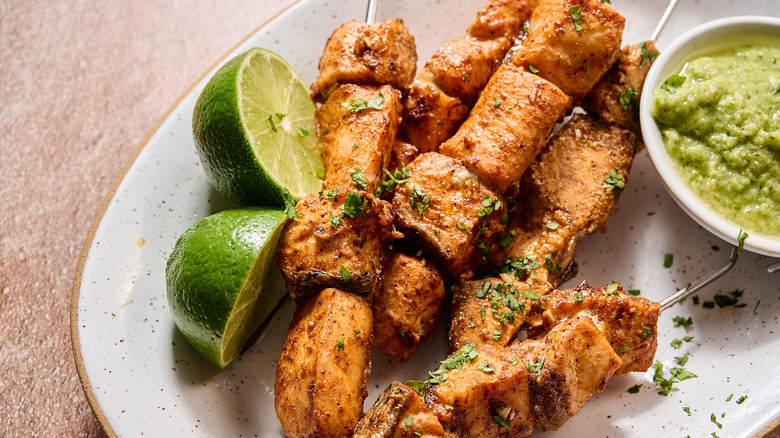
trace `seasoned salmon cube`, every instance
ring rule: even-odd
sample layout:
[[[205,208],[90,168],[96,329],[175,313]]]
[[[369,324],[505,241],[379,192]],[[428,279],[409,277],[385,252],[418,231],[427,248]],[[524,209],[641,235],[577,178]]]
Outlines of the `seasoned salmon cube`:
[[[604,335],[588,316],[579,315],[557,324],[539,340],[527,340],[514,345],[512,349],[524,356],[523,365],[527,367],[528,373],[530,397],[536,426],[545,430],[556,430],[577,413],[595,392],[603,390],[607,380],[611,377],[621,364],[621,360],[611,347]]]
[[[453,288],[449,342],[450,351],[454,351],[467,343],[471,343],[479,347],[487,344],[500,347],[505,347],[514,341],[519,331],[525,327],[529,314],[534,318],[540,319],[540,313],[538,309],[540,297],[550,291],[550,286],[545,283],[526,284],[515,280],[507,275],[499,278],[487,278],[479,280],[459,281]]]
[[[325,102],[340,85],[349,83],[353,84],[379,86],[387,84],[406,93],[415,74],[417,58],[414,40],[401,19],[388,19],[379,23],[371,24],[354,21],[350,21],[337,28],[328,40],[319,63],[319,76],[311,87],[315,101]]]
[[[437,417],[429,410],[421,396],[417,392],[401,382],[395,381],[382,393],[371,408],[360,421],[354,430],[353,438],[388,438],[451,437],[452,435],[445,432]]]
[[[629,130],[641,138],[641,131],[639,121],[639,104],[642,89],[648,70],[659,53],[652,41],[648,40],[638,44],[627,45],[622,49],[618,60],[594,87],[583,101],[583,106],[588,112],[598,116],[607,121]]]
[[[323,160],[325,173],[324,188],[332,188],[338,185],[352,186],[372,192],[383,175],[382,169],[388,166],[400,123],[402,108],[399,92],[389,86],[376,87],[347,84],[340,87],[315,113],[318,133],[318,148]]]
[[[316,194],[310,194],[295,206],[297,218],[287,223],[277,246],[276,261],[284,279],[289,293],[297,301],[303,301],[311,294],[327,287],[336,287],[353,293],[368,294],[377,291],[380,282],[385,243],[401,235],[394,230],[392,212],[389,203],[375,198],[370,193],[339,187]]]
[[[459,436],[478,437],[519,437],[526,436],[532,432],[534,421],[528,391],[528,374],[519,354],[511,349],[485,345],[477,347],[471,344],[466,344],[448,357],[437,371],[434,371],[425,388],[425,400],[430,409],[435,413],[446,430]]]
[[[617,283],[596,288],[591,288],[585,282],[577,288],[554,292],[544,296],[542,302],[546,309],[542,316],[542,325],[528,331],[529,338],[535,336],[561,321],[579,314],[584,314],[590,317],[604,334],[611,347],[622,360],[622,365],[616,370],[616,374],[638,371],[645,371],[652,365],[657,347],[657,322],[660,309],[660,304],[641,297],[637,297],[624,293],[622,286]]]
[[[438,151],[439,145],[453,135],[468,115],[470,108],[457,98],[448,96],[436,86],[418,76],[411,85],[410,90],[404,101],[403,118],[400,130],[400,138],[416,146],[421,153]]]
[[[515,52],[512,60],[514,64],[535,72],[556,85],[572,98],[572,104],[578,104],[618,58],[625,19],[609,5],[599,0],[540,0],[529,21],[529,32],[521,47]]]
[[[411,176],[405,183],[397,187],[393,199],[393,209],[397,225],[404,231],[419,238],[420,244],[427,248],[440,262],[450,275],[456,276],[480,264],[493,239],[502,230],[501,218],[506,210],[505,203],[499,195],[481,183],[478,178],[457,160],[435,153],[426,153],[417,157],[408,167]]]
[[[390,251],[387,255],[382,271],[382,281],[380,289],[374,296],[372,308],[374,315],[374,343],[377,349],[402,362],[408,360],[421,344],[425,342],[438,323],[441,308],[445,294],[444,281],[436,266],[424,258],[411,256],[400,252]]]
[[[598,230],[605,230],[608,218],[614,209],[619,194],[625,185],[636,147],[634,134],[589,116],[576,114],[547,144],[522,177],[516,204],[510,212],[506,231],[497,244],[491,248],[490,260],[497,264],[526,259],[533,268],[521,275],[519,279],[528,279],[532,272],[538,281],[546,281],[556,286],[566,279],[575,253],[583,236]]]
[[[558,87],[539,77],[509,64],[503,64],[491,78],[468,117],[456,134],[440,146],[440,153],[462,160],[466,166],[501,194],[506,193],[512,185],[516,183],[542,147],[557,121],[562,118],[569,100]]]
[[[460,99],[464,104],[471,106],[475,103],[481,91],[500,64],[510,45],[510,39],[502,38],[486,40],[476,40],[469,38],[463,38],[448,42],[438,49],[420,73],[422,77],[429,80],[443,91],[446,95]]]
[[[470,37],[480,39],[490,39],[503,38],[514,39],[520,31],[525,21],[529,19],[534,8],[539,0],[488,0],[485,5],[481,8],[476,18],[471,24],[467,32]]]
[[[363,414],[363,403],[368,394],[366,386],[371,366],[370,358],[372,319],[371,307],[356,295],[330,288],[320,292],[299,305],[295,312],[279,359],[274,386],[274,401],[276,413],[288,437],[339,437],[349,435]]]

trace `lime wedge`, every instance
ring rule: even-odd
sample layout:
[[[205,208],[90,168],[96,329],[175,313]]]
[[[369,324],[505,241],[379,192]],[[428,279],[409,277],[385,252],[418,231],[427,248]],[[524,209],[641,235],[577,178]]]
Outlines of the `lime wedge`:
[[[273,254],[287,216],[283,209],[266,207],[246,207],[221,212],[203,219],[181,235],[167,261],[166,272],[167,300],[176,326],[194,348],[219,367],[224,368],[235,359],[260,322],[262,314],[274,292],[268,288],[269,272],[275,269]]]
[[[265,49],[253,48],[239,55],[222,66],[209,81],[196,102],[193,114],[193,134],[197,151],[210,183],[219,191],[240,204],[290,206],[308,194],[319,190],[321,181],[316,178],[317,170],[324,168],[317,149],[314,115],[315,107],[309,96],[308,87],[287,62],[276,54]]]

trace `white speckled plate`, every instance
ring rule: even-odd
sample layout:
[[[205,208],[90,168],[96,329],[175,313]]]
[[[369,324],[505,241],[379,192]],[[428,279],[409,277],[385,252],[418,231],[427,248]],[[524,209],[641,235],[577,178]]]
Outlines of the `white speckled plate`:
[[[194,102],[206,79],[189,91],[150,136],[114,184],[89,233],[74,282],[71,325],[76,362],[85,392],[104,429],[111,436],[284,436],[274,413],[272,392],[276,363],[292,313],[288,310],[263,341],[222,372],[199,356],[177,331],[167,309],[164,275],[165,262],[178,236],[202,217],[231,206],[208,185],[192,144],[190,119]],[[669,367],[679,355],[691,353],[687,368],[700,377],[682,382],[667,398],[656,394],[650,372],[615,377],[566,425],[554,433],[535,432],[539,436],[599,436],[622,437],[700,436],[743,437],[754,435],[780,414],[780,381],[775,377],[780,367],[780,277],[766,273],[765,267],[774,259],[744,252],[733,270],[700,294],[703,299],[740,288],[747,307],[706,310],[688,300],[661,316],[658,359]],[[627,288],[641,289],[643,296],[659,300],[727,260],[729,245],[705,231],[680,210],[661,185],[644,152],[639,155],[607,233],[588,236],[578,254],[580,273],[571,283],[587,280],[594,286],[620,279]],[[254,45],[269,48],[284,56],[308,82],[313,80],[324,42],[334,28],[347,19],[363,19],[366,0],[310,1],[298,2],[240,45],[229,57]],[[381,0],[377,18],[402,17],[416,38],[422,64],[442,42],[461,36],[482,2],[458,1]],[[724,16],[742,14],[779,15],[776,0],[704,1],[683,0],[657,43],[662,50],[674,36],[699,23]],[[446,356],[445,323],[409,363],[398,364],[374,350],[368,407],[391,380],[422,378]],[[614,0],[613,5],[628,18],[624,41],[633,42],[648,38],[666,5],[656,0]],[[671,317],[678,315],[694,318],[692,328],[674,328]],[[670,347],[672,339],[693,336],[677,350]],[[662,267],[665,253],[675,255],[672,268]],[[626,389],[636,384],[644,384],[639,394],[627,394]],[[742,395],[749,396],[741,405],[735,402]],[[722,429],[710,420],[713,413]]]

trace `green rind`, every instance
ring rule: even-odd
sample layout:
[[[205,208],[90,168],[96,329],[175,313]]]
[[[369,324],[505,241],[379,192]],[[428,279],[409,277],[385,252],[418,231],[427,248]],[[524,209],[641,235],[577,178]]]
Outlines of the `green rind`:
[[[283,210],[269,207],[246,207],[221,212],[203,219],[181,235],[167,261],[166,272],[167,300],[176,326],[195,349],[218,366],[223,367],[227,365],[221,358],[221,349],[224,331],[236,301],[257,262],[268,262],[269,257],[257,257],[268,252],[263,248],[273,248],[276,244],[270,237],[279,235],[278,231],[287,219]]]
[[[239,204],[248,205],[270,205],[282,207],[293,205],[299,200],[293,195],[262,167],[245,132],[239,105],[239,79],[242,69],[252,56],[260,54],[273,57],[287,66],[295,77],[299,78],[286,61],[272,52],[258,48],[252,48],[232,59],[220,68],[209,81],[197,100],[193,113],[192,123],[194,142],[202,165],[209,181],[217,190]],[[312,102],[312,115],[315,108]]]

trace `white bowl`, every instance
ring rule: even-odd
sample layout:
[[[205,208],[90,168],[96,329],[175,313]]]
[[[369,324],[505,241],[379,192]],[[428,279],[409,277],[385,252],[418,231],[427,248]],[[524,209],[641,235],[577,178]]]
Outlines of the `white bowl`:
[[[780,39],[780,19],[761,16],[737,16],[713,21],[696,27],[674,40],[670,46],[658,56],[648,74],[642,90],[642,96],[640,104],[640,118],[643,138],[652,162],[667,190],[684,211],[703,227],[720,238],[736,245],[740,227],[728,221],[710,209],[680,178],[674,164],[668,155],[659,130],[650,112],[653,94],[671,74],[677,74],[686,62],[705,53],[748,42],[752,38],[758,39],[768,36]],[[745,241],[744,248],[753,252],[780,258],[780,238],[770,238],[752,234]]]

